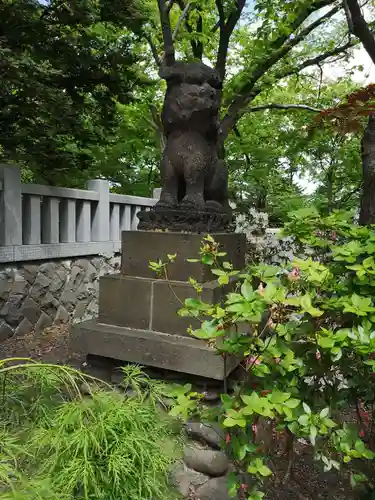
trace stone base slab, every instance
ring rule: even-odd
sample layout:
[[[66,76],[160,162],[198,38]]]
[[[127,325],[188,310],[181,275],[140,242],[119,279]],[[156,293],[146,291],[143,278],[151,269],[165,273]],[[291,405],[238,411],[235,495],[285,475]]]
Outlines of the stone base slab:
[[[208,346],[200,340],[192,338],[146,330],[132,329],[99,323],[96,319],[72,326],[72,338],[73,348],[82,352],[135,363],[142,365],[155,367],[218,380],[224,380],[236,367],[239,361],[234,357],[228,357],[224,368],[224,362],[221,356],[217,355],[215,349]]]

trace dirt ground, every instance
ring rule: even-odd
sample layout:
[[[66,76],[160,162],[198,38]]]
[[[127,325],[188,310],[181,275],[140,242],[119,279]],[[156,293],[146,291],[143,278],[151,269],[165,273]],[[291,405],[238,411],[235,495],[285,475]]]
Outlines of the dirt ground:
[[[349,500],[359,499],[359,495],[354,495],[348,482],[340,480],[336,473],[323,473],[314,461],[308,447],[301,447],[295,467],[295,476],[298,483],[290,482],[288,488],[281,485],[268,490],[266,500]],[[21,338],[14,337],[0,343],[0,359],[15,357],[24,357],[49,363],[62,364],[67,364],[77,369],[86,366],[86,356],[82,353],[72,352],[69,340],[69,327],[64,325],[49,328],[39,335],[31,334]],[[92,374],[98,376],[97,372]],[[283,466],[283,460],[280,465]]]

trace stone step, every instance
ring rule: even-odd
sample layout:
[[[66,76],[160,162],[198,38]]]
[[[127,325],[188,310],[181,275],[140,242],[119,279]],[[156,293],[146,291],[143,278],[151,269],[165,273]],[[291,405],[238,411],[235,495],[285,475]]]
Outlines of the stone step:
[[[73,350],[139,364],[146,366],[151,366],[223,381],[238,365],[239,360],[234,357],[227,357],[225,368],[222,357],[217,354],[215,349],[208,346],[202,341],[197,339],[147,330],[133,329],[100,323],[96,320],[90,320],[79,324],[73,325],[71,338]]]

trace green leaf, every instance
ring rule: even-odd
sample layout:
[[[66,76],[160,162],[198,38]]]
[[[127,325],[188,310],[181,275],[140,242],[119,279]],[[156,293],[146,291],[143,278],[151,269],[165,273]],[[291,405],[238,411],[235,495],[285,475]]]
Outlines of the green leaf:
[[[218,278],[218,282],[220,285],[224,285],[229,283],[229,276],[227,275],[223,275]]]
[[[212,265],[214,262],[213,256],[209,254],[206,254],[202,256],[201,260],[203,264],[208,265]]]
[[[254,294],[254,291],[249,281],[247,280],[246,280],[242,283],[241,288],[241,292],[247,301],[248,300],[252,299]]]
[[[286,393],[278,391],[279,390],[274,390],[269,397],[270,401],[273,403],[285,403],[289,398],[290,400],[291,395],[290,393]]]
[[[186,308],[191,309],[198,309],[201,307],[202,303],[199,299],[190,298],[186,298],[184,303]]]
[[[259,474],[260,474],[264,477],[265,477],[269,476],[273,474],[271,470],[265,465],[262,465],[258,470]]]
[[[318,431],[317,433],[317,429],[315,425],[312,425],[310,428],[310,440],[312,445],[315,446],[316,438]]]
[[[288,408],[293,409],[300,405],[301,401],[297,399],[293,398],[291,398],[284,403]]]
[[[309,415],[305,414],[303,415],[302,415],[298,418],[298,422],[303,426],[306,426],[308,423],[310,419]]]
[[[225,276],[228,274],[224,271],[219,269],[211,269],[211,272],[216,275],[219,276]]]
[[[330,409],[329,411],[329,407],[326,407],[328,408],[323,408],[325,409],[321,410],[320,415],[321,418],[324,418],[328,416]]]
[[[328,337],[326,337],[318,336],[318,345],[325,349],[329,349],[333,347],[334,347],[335,343],[333,339]]]
[[[304,402],[302,403],[303,407],[303,408],[306,413],[306,414],[311,415],[312,412],[311,411],[310,407]]]
[[[229,428],[237,426],[240,427],[245,427],[246,425],[246,420],[242,418],[235,419],[230,417],[228,417],[224,419],[223,423],[224,427],[229,427]]]

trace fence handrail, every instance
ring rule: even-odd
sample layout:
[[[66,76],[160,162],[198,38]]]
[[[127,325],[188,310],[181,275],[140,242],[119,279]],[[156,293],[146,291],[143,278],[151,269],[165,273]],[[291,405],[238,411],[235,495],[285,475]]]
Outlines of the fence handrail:
[[[58,198],[64,198],[73,199],[86,200],[99,201],[99,193],[91,190],[76,189],[70,188],[59,187],[42,185],[32,184],[21,184],[21,190],[22,194],[34,195],[35,196],[42,196]]]
[[[149,198],[137,196],[130,195],[126,195],[114,193],[110,193],[109,198],[110,198],[110,202],[122,204],[126,204],[142,206],[154,206],[155,204],[158,200],[154,198]]]
[[[110,251],[118,251],[122,231],[136,230],[139,222],[137,213],[142,210],[149,210],[157,201],[157,194],[152,198],[111,193],[109,181],[102,179],[89,180],[87,189],[80,189],[21,183],[21,169],[15,165],[0,164],[0,262],[14,262],[26,260],[35,260],[98,254]]]

